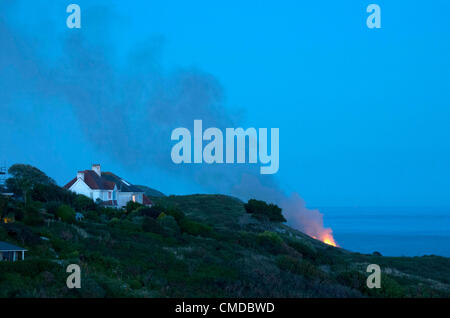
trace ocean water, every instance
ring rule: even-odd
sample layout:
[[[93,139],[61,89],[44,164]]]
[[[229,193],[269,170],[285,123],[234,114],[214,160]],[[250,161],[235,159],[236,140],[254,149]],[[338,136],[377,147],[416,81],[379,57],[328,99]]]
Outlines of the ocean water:
[[[432,254],[450,257],[450,208],[345,208],[341,207],[337,208],[324,207],[319,209],[324,216],[325,227],[331,227],[336,241],[342,247],[349,250],[362,253],[370,253],[377,251],[386,256],[419,256]]]

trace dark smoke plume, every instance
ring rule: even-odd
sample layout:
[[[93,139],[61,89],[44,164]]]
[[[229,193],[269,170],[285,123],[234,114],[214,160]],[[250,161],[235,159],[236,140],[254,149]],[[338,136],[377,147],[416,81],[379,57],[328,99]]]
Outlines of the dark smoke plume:
[[[242,199],[256,198],[279,204],[290,224],[307,233],[319,237],[324,230],[322,216],[318,211],[306,209],[304,201],[296,194],[289,196],[282,192],[273,177],[259,175],[259,165],[175,165],[170,159],[170,151],[173,144],[170,140],[171,131],[178,127],[192,128],[194,119],[202,119],[204,127],[239,127],[239,117],[226,110],[221,85],[213,75],[195,68],[167,71],[162,68],[160,61],[163,48],[163,40],[157,37],[149,40],[143,45],[136,45],[117,64],[117,43],[111,43],[106,40],[109,36],[91,39],[83,31],[65,32],[61,54],[52,59],[44,57],[39,40],[28,36],[0,19],[0,84],[2,88],[0,95],[3,117],[1,121],[2,125],[20,125],[22,111],[17,97],[36,96],[41,100],[57,100],[71,105],[84,134],[93,145],[127,167],[143,167],[141,173],[146,174],[145,167],[153,164],[160,168],[193,181],[214,192],[234,195]],[[107,23],[99,19],[96,23]]]

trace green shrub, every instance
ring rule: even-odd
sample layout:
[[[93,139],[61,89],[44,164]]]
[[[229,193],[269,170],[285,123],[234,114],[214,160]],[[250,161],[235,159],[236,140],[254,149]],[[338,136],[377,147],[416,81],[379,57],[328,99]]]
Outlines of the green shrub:
[[[87,279],[83,279],[81,283],[82,285],[80,289],[74,290],[78,293],[79,293],[82,298],[101,298],[105,297],[106,293],[105,291],[99,284],[96,280],[90,277],[85,278]]]
[[[39,208],[40,206],[35,202],[28,204],[25,207],[25,212],[24,223],[31,226],[39,226],[44,224],[44,220],[40,213]]]
[[[374,288],[369,290],[368,294],[372,296],[387,298],[385,297],[392,298],[397,298],[404,297],[406,292],[405,288],[400,285],[394,278],[386,274],[382,273],[381,276],[381,287],[380,289]]]
[[[31,196],[32,200],[42,202],[58,202],[67,204],[72,205],[77,196],[75,193],[60,187],[54,184],[38,184],[34,186],[31,192]]]
[[[189,220],[185,218],[185,219],[181,220],[179,224],[180,227],[182,231],[195,236],[203,236],[207,237],[211,236],[213,232],[212,227],[209,226],[205,224]]]
[[[68,223],[73,223],[75,222],[75,218],[76,212],[68,205],[67,205],[64,204],[59,206],[56,212],[57,217],[61,219],[61,221]]]
[[[26,225],[33,226],[40,226],[44,224],[44,219],[38,215],[26,215],[23,221]]]
[[[278,254],[283,253],[287,250],[283,241],[279,235],[273,232],[267,231],[258,234],[256,238],[257,238],[257,242],[259,247],[262,248],[270,253]]]
[[[131,279],[133,280],[129,280],[128,283],[131,289],[135,289],[134,290],[142,288],[142,284],[139,280],[135,279]]]
[[[114,217],[109,221],[108,225],[114,228],[115,228],[128,232],[140,232],[141,230],[141,226],[132,222],[128,220],[119,220],[118,218]]]
[[[123,287],[123,283],[120,282],[122,281],[112,279],[106,276],[100,276],[102,277],[98,279],[98,282],[105,292],[105,297],[110,297],[114,298],[130,296],[126,293],[126,291]]]
[[[321,270],[308,261],[304,260],[300,260],[291,256],[286,255],[282,255],[277,257],[276,261],[279,268],[286,271],[309,278],[314,278],[323,279],[328,276]]]
[[[159,221],[165,219],[163,218],[169,217],[163,212],[161,212],[156,219]],[[174,218],[170,216],[170,217],[174,219]]]
[[[4,240],[8,238],[8,236],[7,232],[2,224],[0,222],[0,240]]]
[[[345,264],[346,262],[342,254],[335,253],[334,254],[332,249],[334,249],[334,248],[330,246],[325,249],[321,250],[318,251],[314,260],[316,264],[328,265],[332,265]]]
[[[150,217],[154,219],[156,219],[162,212],[161,208],[154,206],[150,207],[142,206],[135,210],[134,213],[138,214],[139,216],[143,216]]]
[[[56,218],[57,214],[57,211],[59,207],[61,204],[61,202],[54,201],[50,201],[45,204],[45,208],[47,212],[48,213],[54,215]]]
[[[12,238],[17,241],[21,244],[34,245],[39,244],[40,240],[39,236],[32,231],[29,227],[19,223],[12,223],[14,224],[9,224],[3,225],[8,234],[8,237]]]
[[[143,221],[142,228],[144,232],[149,232],[163,235],[165,232],[164,228],[154,219],[150,217],[145,217]]]
[[[9,198],[5,196],[1,195],[0,196],[0,217],[1,217],[7,214],[8,212]],[[1,192],[1,188],[0,190]]]
[[[296,239],[289,238],[284,241],[288,244],[287,245],[294,249],[301,254],[305,258],[313,260],[316,258],[317,252],[315,248],[311,245],[310,244]]]
[[[79,244],[74,242],[70,240],[64,239],[57,237],[53,237],[50,242],[53,248],[58,254],[61,259],[70,258],[76,258],[76,254],[73,252],[78,250],[80,246]]]
[[[48,271],[55,273],[62,270],[56,263],[46,260],[39,259],[35,259],[29,260],[25,259],[25,260],[12,263],[13,262],[0,262],[0,281],[2,281],[4,274],[9,273],[16,273],[22,276],[25,276],[33,278],[38,276],[42,272]]]
[[[120,221],[117,217],[113,217],[108,223],[111,227],[112,226],[116,225],[120,223]]]
[[[86,219],[91,220],[95,222],[100,222],[101,220],[101,219],[97,211],[88,211],[85,215]]]
[[[256,217],[266,218],[270,221],[275,222],[286,222],[286,219],[283,217],[281,208],[274,204],[268,204],[263,201],[251,199],[244,205],[246,212],[252,214]]]
[[[157,221],[167,232],[170,235],[178,235],[180,232],[180,228],[177,223],[174,217],[170,216],[171,215],[166,215],[163,213],[158,217]],[[161,216],[164,214],[164,215],[162,218]]]
[[[405,296],[406,290],[394,279],[388,275],[381,273],[381,288],[377,288],[369,289],[367,286],[367,279],[370,273],[364,274],[356,270],[340,273],[337,275],[336,280],[340,283],[349,287],[360,291],[364,294],[368,296],[375,297],[382,297],[397,298]]]
[[[166,208],[165,211],[166,214],[171,216],[174,217],[178,224],[181,226],[180,223],[185,217],[185,215],[183,212],[176,208],[172,207],[168,208]]]
[[[122,218],[120,217],[124,216],[124,210],[120,209],[113,208],[109,207],[99,207],[93,212],[97,213],[97,214],[101,221],[102,220],[108,220],[115,217],[118,218]]]
[[[80,194],[78,194],[75,199],[73,205],[76,210],[79,211],[85,212],[89,210],[94,210],[96,209],[96,205],[92,199]]]
[[[141,207],[145,207],[143,205],[137,202],[130,201],[126,204],[125,209],[128,215],[129,214]]]
[[[21,297],[23,294],[29,287],[30,278],[24,277],[17,273],[11,272],[7,272],[9,273],[0,274],[0,298],[12,298]],[[4,266],[0,266],[1,269]]]
[[[240,231],[237,235],[236,239],[236,243],[246,248],[250,248],[257,249],[259,246],[257,234],[256,234],[252,232]]]
[[[351,271],[348,271],[339,273],[336,277],[336,280],[341,284],[360,291],[362,292],[366,292],[366,281],[367,277],[360,272],[355,270]]]

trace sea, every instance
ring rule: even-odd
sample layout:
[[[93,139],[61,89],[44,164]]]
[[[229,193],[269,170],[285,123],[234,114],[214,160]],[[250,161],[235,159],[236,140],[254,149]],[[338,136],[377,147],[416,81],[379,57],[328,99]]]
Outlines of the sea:
[[[386,256],[412,256],[435,255],[450,257],[450,208],[393,208],[329,207],[318,208],[324,216],[324,226],[332,228],[334,237],[339,246],[351,251],[363,253],[372,253],[376,251]]]

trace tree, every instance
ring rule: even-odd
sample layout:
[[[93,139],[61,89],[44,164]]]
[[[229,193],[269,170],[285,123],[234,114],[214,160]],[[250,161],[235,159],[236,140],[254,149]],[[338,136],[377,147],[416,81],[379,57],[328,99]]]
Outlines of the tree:
[[[247,213],[253,214],[256,217],[268,218],[271,222],[286,222],[286,219],[283,217],[281,208],[274,204],[268,204],[263,201],[252,199],[250,199],[244,206]]]
[[[56,201],[65,203],[71,205],[73,205],[76,200],[77,195],[75,193],[60,187],[55,184],[36,184],[33,188],[28,194],[28,198],[30,198],[34,201],[45,202],[49,202]]]
[[[13,192],[15,195],[22,196],[26,204],[27,201],[27,196],[30,190],[32,190],[36,185],[40,184],[51,185],[55,184],[55,181],[49,177],[43,172],[37,168],[30,165],[22,164],[15,164],[9,168],[8,173],[11,177],[6,180],[6,184],[9,190]]]

